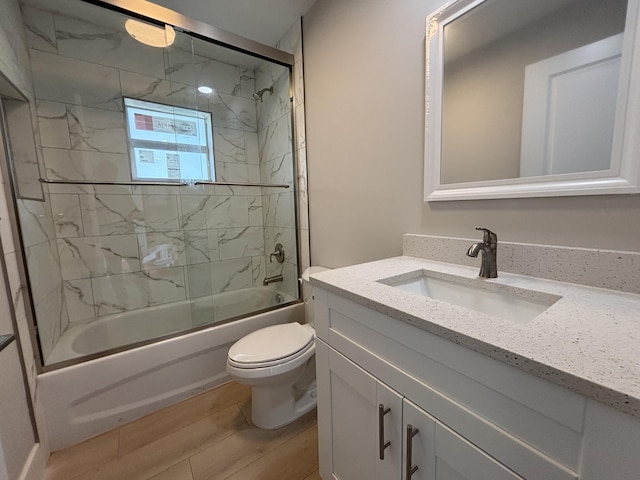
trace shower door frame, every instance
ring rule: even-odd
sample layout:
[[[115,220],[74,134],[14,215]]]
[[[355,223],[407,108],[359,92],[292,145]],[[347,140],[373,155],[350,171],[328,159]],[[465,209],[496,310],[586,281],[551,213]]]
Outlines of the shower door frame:
[[[86,3],[96,5],[163,26],[167,24],[182,32],[212,43],[225,47],[287,67],[291,70],[294,64],[294,56],[289,53],[235,34],[191,18],[185,16],[169,9],[143,0],[80,0]]]
[[[296,234],[296,264],[299,277],[301,266],[299,212],[298,198],[299,194],[296,142],[296,130],[294,106],[294,78],[293,73],[294,55],[289,53],[190,18],[164,7],[141,0],[78,0],[80,1],[110,10],[151,23],[163,26],[168,24],[178,31],[199,39],[286,67],[289,72],[289,90],[293,187],[293,212]],[[31,339],[35,355],[37,374],[45,373],[146,345],[176,337],[211,327],[202,326],[180,331],[124,346],[109,349],[98,353],[81,356],[49,365],[44,364],[33,303],[30,283],[27,272],[26,256],[22,247],[21,228],[18,224],[17,229],[20,239],[20,258],[24,271],[20,272],[26,284],[25,293],[28,299],[26,307]],[[264,312],[292,304],[301,302],[299,281],[297,301],[258,311],[252,314]],[[14,188],[13,176],[9,175],[9,183]],[[17,219],[17,205],[13,205]],[[12,192],[13,201],[15,204],[15,193]],[[7,162],[9,167],[12,168],[11,162]]]

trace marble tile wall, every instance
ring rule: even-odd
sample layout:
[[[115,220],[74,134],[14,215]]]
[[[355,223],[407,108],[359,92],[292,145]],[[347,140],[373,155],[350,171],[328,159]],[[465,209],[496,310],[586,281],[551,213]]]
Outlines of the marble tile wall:
[[[56,247],[50,195],[44,191],[43,202],[26,198],[17,198],[17,205],[23,236],[23,248],[26,256],[35,312],[41,319],[38,330],[43,358],[47,357],[68,324],[68,315],[63,293],[63,280],[58,252]],[[29,103],[4,100],[8,134],[11,144],[12,156],[24,146],[23,140],[29,136],[38,135],[29,127],[22,129],[18,118],[29,114]],[[29,155],[34,163],[38,163],[36,150],[32,148]],[[20,170],[16,169],[16,176],[20,175]]]
[[[179,48],[160,50],[141,45],[124,33],[24,5],[23,13],[31,55],[39,130],[45,175],[52,179],[107,181],[131,181],[122,102],[124,96],[212,112],[216,179],[220,181],[293,183],[290,144],[290,114],[282,114],[289,106],[288,74],[272,77],[272,72],[238,67],[191,54]],[[62,277],[62,297],[71,322],[86,321],[97,316],[262,284],[263,277],[276,271],[267,259],[275,241],[287,245],[287,291],[297,297],[297,262],[293,192],[262,189],[258,187],[201,186],[182,187],[49,185],[47,194],[53,222],[34,230],[34,238],[52,238]],[[257,77],[278,85],[273,95],[257,108],[251,96],[259,87]],[[216,86],[213,95],[197,94],[195,87],[206,81]],[[26,209],[24,215],[39,216]],[[117,14],[104,10],[106,16]]]
[[[68,323],[68,316],[63,294],[63,282],[53,229],[53,221],[49,193],[43,190],[38,179],[43,156],[39,139],[39,133],[26,38],[22,25],[18,23],[12,26],[11,48],[20,53],[15,56],[16,68],[23,72],[20,81],[15,83],[22,95],[22,100],[3,99],[13,166],[17,180],[16,187],[20,198],[16,201],[23,231],[23,249],[29,265],[27,272],[32,281],[31,288],[35,313],[42,318],[38,330],[43,358],[47,357]],[[21,295],[15,300],[16,305],[23,304],[17,309],[19,325],[23,322],[21,340],[24,351],[30,352],[30,357],[26,359],[35,380],[35,364],[24,303],[25,278],[18,277],[12,288]],[[6,261],[10,269],[18,274],[20,257],[15,250],[14,257]],[[21,19],[20,7],[12,1],[15,11],[12,18]],[[3,25],[2,32],[7,33]]]
[[[28,52],[26,46],[24,30],[20,22],[15,21],[20,18],[20,8],[17,1],[11,0],[2,0],[0,3],[0,47],[0,71],[12,84],[16,92],[25,95],[32,91],[31,80],[28,69],[24,67],[28,65]]]
[[[257,104],[258,132],[258,145],[260,157],[260,176],[263,183],[287,184],[291,188],[262,188],[262,199],[266,253],[265,260],[267,276],[282,275],[284,280],[276,287],[274,283],[272,288],[277,288],[293,296],[298,296],[298,260],[296,246],[295,202],[292,142],[291,109],[289,81],[289,69],[266,62],[262,62],[256,70],[256,90],[273,87],[273,94],[265,93],[262,102]],[[282,264],[271,259],[270,255],[274,250],[277,243],[283,244],[285,260]]]
[[[294,120],[296,176],[297,197],[296,201],[297,223],[297,232],[299,240],[299,254],[300,270],[302,271],[311,265],[310,252],[310,241],[308,211],[307,171],[306,150],[306,136],[304,108],[305,104],[303,66],[303,42],[301,24],[301,20],[294,23],[275,47],[294,54],[293,79],[293,98]]]
[[[291,189],[262,189],[262,201],[264,220],[266,254],[265,259],[267,276],[282,274],[284,281],[278,288],[292,295],[297,295],[299,273],[310,265],[306,170],[305,127],[304,122],[304,99],[301,22],[294,23],[275,46],[294,55],[293,82],[293,116],[291,110],[289,83],[289,70],[264,62],[256,69],[256,91],[273,86],[274,95],[264,94],[263,102],[258,104],[258,143],[261,161],[260,168],[261,181],[267,183],[282,183],[290,185]],[[270,260],[269,255],[280,242],[285,250],[285,261],[281,264]],[[295,161],[295,170],[289,166]],[[291,125],[294,121],[293,139]],[[299,241],[296,249],[296,237]],[[292,144],[295,154],[291,151]]]

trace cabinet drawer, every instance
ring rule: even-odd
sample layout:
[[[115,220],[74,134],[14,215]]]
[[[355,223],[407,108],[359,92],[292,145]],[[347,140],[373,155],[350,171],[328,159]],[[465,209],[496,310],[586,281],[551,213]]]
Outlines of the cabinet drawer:
[[[435,430],[436,442],[435,441],[436,451],[435,480],[459,479],[478,480],[524,480],[523,478],[505,467],[445,426],[437,422]]]
[[[408,400],[403,399],[403,412],[404,426],[406,430],[405,449],[409,452],[403,465],[403,471],[407,472],[407,460],[411,460],[411,466],[412,471],[411,480],[523,480],[523,478],[504,466],[450,429],[439,422],[419,407]]]

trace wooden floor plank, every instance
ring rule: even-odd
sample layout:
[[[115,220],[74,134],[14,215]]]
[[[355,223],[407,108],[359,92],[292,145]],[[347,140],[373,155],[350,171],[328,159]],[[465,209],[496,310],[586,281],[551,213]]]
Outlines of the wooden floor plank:
[[[188,459],[183,461],[152,477],[148,480],[193,480],[193,477]]]
[[[236,432],[248,427],[239,409],[235,404],[226,409],[197,421],[177,431],[164,436],[133,451],[84,474],[83,480],[111,480],[116,479],[137,480],[148,479],[160,473],[181,460],[185,460],[199,451],[224,439]]]
[[[117,430],[113,430],[66,449],[54,453],[49,457],[46,473],[46,480],[66,480],[76,477],[82,473],[116,458],[117,457],[119,436]]]
[[[228,480],[247,480],[251,479],[268,480],[302,480],[318,468],[318,448],[317,425],[313,425],[298,435],[285,442],[278,448],[270,451],[232,476],[228,477]]]
[[[316,420],[315,410],[282,429],[270,431],[258,429],[250,423],[250,388],[231,382],[75,446],[55,453],[50,457],[46,473],[46,480],[215,480],[220,479],[243,480],[319,480]]]
[[[322,480],[319,474],[319,470],[315,470],[314,472],[304,479],[305,480]]]
[[[194,480],[215,480],[227,478],[266,454],[307,429],[316,423],[316,415],[314,411],[288,425],[276,430],[264,430],[252,427],[236,433],[222,441],[192,456],[190,460],[192,468]]]
[[[229,407],[235,403],[247,401],[250,397],[250,388],[234,382],[230,382],[221,386],[186,400],[180,403],[166,408],[123,426],[121,430],[119,455],[124,455],[153,441],[160,437],[176,431],[206,416]]]

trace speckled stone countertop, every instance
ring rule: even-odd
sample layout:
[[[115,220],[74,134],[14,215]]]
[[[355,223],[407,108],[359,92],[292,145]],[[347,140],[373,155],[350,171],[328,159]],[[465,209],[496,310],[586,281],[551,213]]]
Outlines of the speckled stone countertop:
[[[318,273],[311,276],[312,284],[384,314],[408,323],[433,334],[554,383],[631,415],[640,417],[640,295],[500,272],[497,279],[480,279],[476,268],[402,256]],[[458,282],[491,290],[497,290],[554,303],[538,316],[523,324],[439,301],[383,284],[379,281],[400,276],[410,277],[420,270],[425,270],[432,276],[448,279],[452,274]]]

